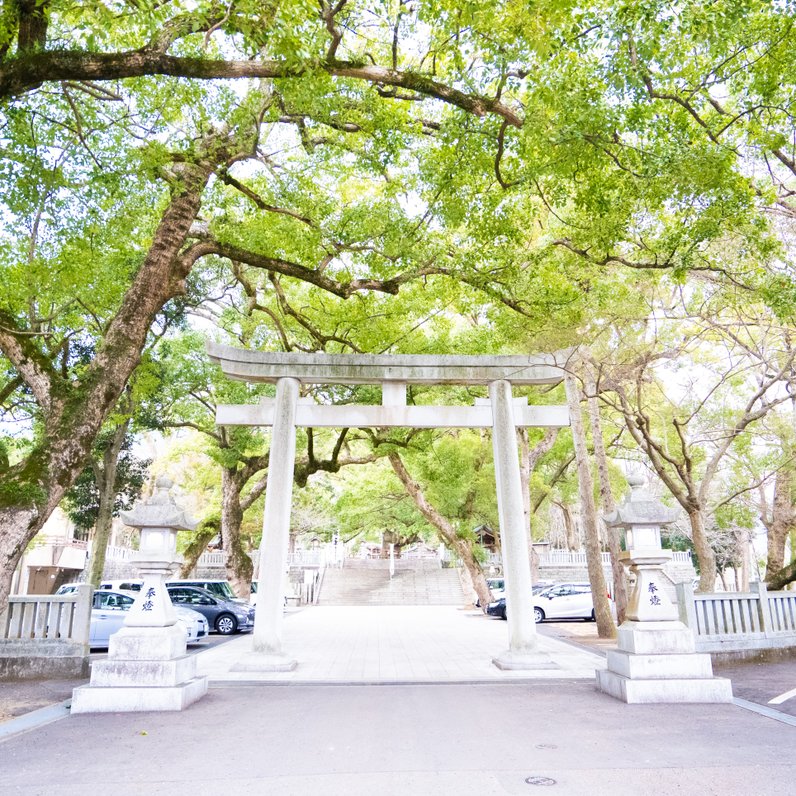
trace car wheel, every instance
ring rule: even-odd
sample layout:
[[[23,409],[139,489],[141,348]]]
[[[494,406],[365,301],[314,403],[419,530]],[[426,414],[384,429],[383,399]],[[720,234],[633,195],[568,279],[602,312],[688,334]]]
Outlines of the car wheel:
[[[534,619],[535,623],[539,623],[543,621],[545,617],[544,611],[538,607],[534,607]]]
[[[506,620],[507,618],[507,613],[505,605],[502,610],[501,615],[502,620]]]
[[[215,623],[215,628],[219,634],[228,635],[236,632],[237,628],[237,623],[234,617],[229,614],[223,614],[218,617]]]
[[[585,621],[592,621],[592,622],[596,620],[594,609],[593,611],[592,609],[590,617]]]

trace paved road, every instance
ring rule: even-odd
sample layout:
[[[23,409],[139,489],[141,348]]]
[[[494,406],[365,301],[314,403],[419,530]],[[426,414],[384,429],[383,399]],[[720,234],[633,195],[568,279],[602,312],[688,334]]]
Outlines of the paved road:
[[[285,796],[494,796],[543,792],[563,796],[683,795],[747,796],[770,790],[793,795],[796,771],[792,758],[796,729],[730,705],[626,705],[596,691],[592,682],[560,681],[487,685],[264,685],[215,687],[185,713],[100,714],[71,716],[0,743],[0,790],[4,794],[78,796],[94,792],[119,792],[129,796],[209,796],[247,794]]]
[[[768,661],[752,660],[714,664],[714,675],[729,678],[732,682],[734,696],[796,718],[796,650]],[[537,628],[542,634],[584,646],[600,654],[605,654],[605,650],[613,646],[614,642],[601,640],[596,637],[596,628],[592,623],[570,622],[544,623]]]
[[[756,662],[752,661],[714,666],[714,673],[718,676],[729,677],[733,684],[733,692],[735,696],[778,711],[796,717],[796,657],[791,656],[778,661],[764,662]]]

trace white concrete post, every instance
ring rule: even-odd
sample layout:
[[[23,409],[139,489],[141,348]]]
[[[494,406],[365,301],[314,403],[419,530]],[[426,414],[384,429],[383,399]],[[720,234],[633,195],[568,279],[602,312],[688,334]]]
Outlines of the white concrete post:
[[[766,638],[772,637],[774,632],[774,626],[771,613],[771,604],[768,593],[767,584],[763,581],[758,581],[750,585],[750,592],[758,594],[759,601],[761,628]]]
[[[282,378],[277,383],[274,419],[270,452],[260,555],[258,597],[253,638],[253,657],[242,665],[244,669],[287,670],[295,668],[297,662],[288,658],[282,653],[282,636],[284,603],[283,580],[287,561],[296,443],[295,417],[300,383],[294,378]],[[257,665],[256,657],[262,657],[261,666]]]
[[[506,601],[509,649],[492,660],[501,669],[537,668],[551,664],[537,652],[538,639],[533,617],[531,573],[525,524],[517,439],[513,408],[511,384],[504,379],[490,383],[489,390],[493,416],[493,448]]]

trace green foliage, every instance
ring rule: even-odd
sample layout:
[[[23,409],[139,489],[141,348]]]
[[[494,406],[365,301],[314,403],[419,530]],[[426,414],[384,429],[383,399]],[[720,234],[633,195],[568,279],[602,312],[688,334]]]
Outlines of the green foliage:
[[[129,511],[140,494],[143,486],[146,481],[151,460],[138,458],[132,450],[134,439],[128,433],[118,459],[115,481],[113,485],[114,496],[111,516],[118,517],[121,511]],[[67,493],[63,505],[68,517],[79,531],[86,533],[95,526],[99,514],[100,494],[93,467],[89,466],[84,469]],[[109,442],[109,437],[112,432],[104,432],[96,441],[94,455],[101,458]]]

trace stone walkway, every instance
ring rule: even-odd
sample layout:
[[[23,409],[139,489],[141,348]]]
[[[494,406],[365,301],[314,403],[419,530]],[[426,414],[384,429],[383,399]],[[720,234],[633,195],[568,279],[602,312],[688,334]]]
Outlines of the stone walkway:
[[[539,649],[551,658],[552,668],[529,671],[502,671],[492,664],[492,658],[508,648],[507,624],[481,613],[448,606],[396,606],[358,607],[316,606],[288,612],[285,617],[283,644],[284,652],[299,661],[294,672],[267,673],[235,672],[229,671],[252,647],[252,635],[243,636],[199,654],[198,673],[209,676],[211,684],[223,682],[348,683],[488,683],[551,679],[594,678],[595,669],[606,667],[602,656],[539,633]]]

